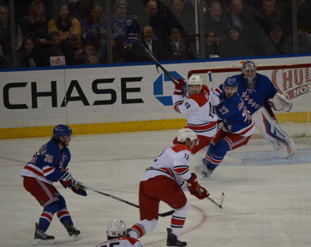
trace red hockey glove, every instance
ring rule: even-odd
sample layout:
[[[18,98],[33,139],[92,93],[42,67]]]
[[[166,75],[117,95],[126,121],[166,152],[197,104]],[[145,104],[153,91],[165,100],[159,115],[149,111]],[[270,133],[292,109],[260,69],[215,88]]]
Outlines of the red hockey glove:
[[[201,187],[200,184],[198,190],[194,192],[190,192],[191,194],[195,196],[199,199],[201,200],[208,197],[210,195],[207,190],[203,187]]]
[[[62,185],[66,188],[68,187],[72,187],[75,183],[75,181],[72,176],[69,170],[66,170],[63,174],[63,175],[59,180]]]
[[[195,173],[191,173],[191,176],[189,180],[187,180],[187,186],[191,194],[192,192],[197,192],[198,188],[199,190],[199,185],[197,179],[197,177]]]
[[[185,84],[184,80],[180,78],[179,80],[178,78],[178,82],[180,83],[175,83],[174,82],[175,86],[174,94],[181,95],[183,94],[183,90],[186,84]]]

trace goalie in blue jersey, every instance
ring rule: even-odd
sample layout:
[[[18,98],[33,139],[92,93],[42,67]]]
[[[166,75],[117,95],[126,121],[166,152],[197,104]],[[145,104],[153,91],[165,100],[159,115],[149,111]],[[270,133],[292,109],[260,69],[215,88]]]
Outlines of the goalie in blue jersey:
[[[238,83],[238,92],[244,101],[247,108],[255,122],[256,126],[263,136],[278,152],[282,158],[288,158],[294,156],[296,152],[296,149],[293,141],[283,128],[282,128],[274,114],[273,110],[289,112],[292,107],[292,103],[287,96],[284,95],[281,91],[276,88],[272,82],[267,76],[257,73],[256,72],[256,66],[254,62],[250,61],[245,61],[242,65],[242,73],[231,77],[236,79]]]

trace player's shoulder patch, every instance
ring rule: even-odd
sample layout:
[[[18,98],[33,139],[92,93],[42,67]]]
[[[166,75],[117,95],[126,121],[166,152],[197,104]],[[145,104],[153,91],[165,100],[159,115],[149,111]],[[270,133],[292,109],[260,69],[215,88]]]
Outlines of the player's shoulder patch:
[[[199,94],[194,94],[189,97],[189,99],[190,99],[194,100],[201,108],[205,103],[207,103],[208,100],[206,96],[205,97],[205,92],[203,92]]]

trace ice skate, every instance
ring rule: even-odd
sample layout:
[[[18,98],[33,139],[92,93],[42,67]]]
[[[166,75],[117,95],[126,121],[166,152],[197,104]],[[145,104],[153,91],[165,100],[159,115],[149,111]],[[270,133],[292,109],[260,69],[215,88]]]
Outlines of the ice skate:
[[[35,228],[34,241],[33,245],[37,246],[41,245],[54,244],[55,240],[55,238],[56,237],[47,235],[44,231],[39,228],[38,227],[38,223],[36,223]]]
[[[80,235],[80,231],[75,228],[75,227],[66,220],[66,221],[63,222],[63,224],[65,227],[68,233],[72,239],[76,241],[81,239],[83,237]]]
[[[176,235],[173,234],[171,229],[169,228],[167,228],[167,234],[168,232],[167,240],[167,244],[165,245],[170,246],[187,246],[187,243],[185,242],[179,241]]]
[[[213,172],[213,170],[208,167],[208,161],[204,158],[203,157],[202,162],[204,166],[204,168],[202,172],[201,173],[202,177],[204,178],[208,178]]]

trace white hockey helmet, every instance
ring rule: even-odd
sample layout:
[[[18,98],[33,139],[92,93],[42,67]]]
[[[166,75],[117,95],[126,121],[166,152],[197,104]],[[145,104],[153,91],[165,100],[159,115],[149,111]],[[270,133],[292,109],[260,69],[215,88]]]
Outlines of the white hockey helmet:
[[[117,219],[113,219],[108,223],[107,230],[107,237],[110,238],[115,238],[122,237],[126,235],[126,226],[123,220]]]
[[[254,87],[256,80],[256,66],[254,62],[249,60],[242,63],[242,67],[241,70],[244,77],[247,81],[249,86],[252,87]]]
[[[189,79],[187,84],[190,85],[200,85],[200,91],[202,88],[203,82],[201,76],[199,75],[191,75]]]
[[[197,140],[197,136],[195,132],[190,129],[186,128],[182,128],[184,129],[180,129],[177,134],[177,141],[183,143],[188,139],[192,142]]]

